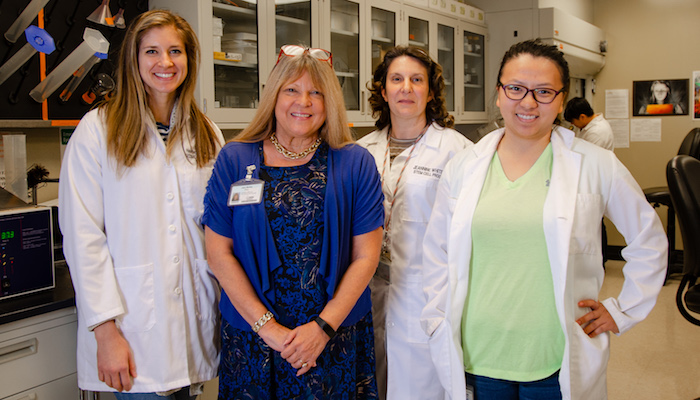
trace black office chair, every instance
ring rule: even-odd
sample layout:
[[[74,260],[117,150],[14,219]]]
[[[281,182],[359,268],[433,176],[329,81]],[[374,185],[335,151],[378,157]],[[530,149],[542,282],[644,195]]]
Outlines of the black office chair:
[[[691,323],[700,326],[700,320],[688,312],[700,313],[700,285],[697,281],[700,276],[700,160],[687,155],[677,155],[667,164],[667,179],[672,202],[678,216],[684,250],[683,277],[678,289],[676,298],[679,311]],[[687,291],[683,293],[687,285]]]
[[[675,233],[676,229],[675,222],[676,216],[669,192],[669,187],[651,187],[643,190],[648,202],[655,208],[663,205],[667,207],[667,222],[666,231],[669,244],[668,259],[668,265],[666,279],[673,273],[682,271],[683,267],[683,253],[675,248]],[[679,148],[678,155],[688,155],[700,160],[700,128],[693,128],[685,137]]]

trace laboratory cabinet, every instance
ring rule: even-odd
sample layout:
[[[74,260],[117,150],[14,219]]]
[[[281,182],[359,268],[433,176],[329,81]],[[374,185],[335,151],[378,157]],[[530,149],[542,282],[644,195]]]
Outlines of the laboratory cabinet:
[[[369,101],[370,94],[368,83],[372,81],[373,71],[381,62],[387,51],[398,44],[400,4],[396,2],[376,0],[367,1],[351,0],[328,0],[322,3],[321,14],[322,18],[320,47],[328,49],[333,53],[333,67],[341,87],[350,123],[357,126],[371,126],[374,122]]]
[[[451,7],[441,10],[430,8],[430,1],[368,0],[247,1],[211,0],[182,1],[150,0],[150,7],[170,9],[185,17],[193,26],[201,41],[202,59],[196,96],[205,113],[222,128],[242,129],[252,120],[268,76],[276,62],[282,44],[301,44],[330,50],[333,55],[333,67],[341,87],[350,123],[355,126],[373,126],[374,120],[369,102],[370,92],[368,86],[374,70],[389,49],[398,44],[410,44],[424,49],[443,65],[446,83],[446,97],[449,111],[462,123],[484,122],[486,118],[484,103],[484,62],[486,37],[483,19],[468,15],[466,5]],[[470,51],[467,59],[464,42],[468,38],[473,49],[480,45],[480,51]],[[449,2],[449,6],[462,3]]]
[[[0,399],[15,400],[25,399],[40,400],[74,400],[80,398],[77,383],[76,348],[77,318],[75,307],[69,307],[0,325],[0,375],[3,383],[0,387]]]
[[[442,66],[445,85],[445,100],[448,111],[454,116],[457,123],[479,123],[487,121],[486,104],[486,75],[485,62],[487,31],[485,26],[451,17],[441,13],[427,13],[423,10],[413,7],[404,7],[405,19],[402,42],[425,49]]]
[[[318,11],[317,0],[297,1],[292,2],[282,0],[257,2],[253,1],[204,0],[190,1],[150,0],[150,8],[161,8],[171,10],[186,18],[198,35],[201,47],[201,66],[196,94],[205,113],[223,128],[242,128],[251,120],[257,108],[265,81],[276,61],[281,44],[299,44],[312,45],[317,42],[318,29],[313,22],[319,18],[314,14]]]

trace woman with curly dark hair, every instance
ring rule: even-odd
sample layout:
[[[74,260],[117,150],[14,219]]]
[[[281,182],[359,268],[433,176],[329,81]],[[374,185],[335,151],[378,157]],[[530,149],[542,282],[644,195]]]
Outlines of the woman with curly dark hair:
[[[378,129],[357,141],[373,155],[382,178],[382,189],[384,194],[385,226],[381,258],[377,272],[371,282],[377,363],[377,378],[380,394],[390,399],[429,399],[442,398],[443,392],[431,361],[426,337],[419,324],[420,313],[425,303],[421,285],[422,269],[422,241],[435,197],[436,187],[444,166],[456,152],[471,145],[470,141],[453,129],[454,119],[445,108],[443,68],[419,47],[400,46],[389,50],[375,72],[369,101],[372,106]]]

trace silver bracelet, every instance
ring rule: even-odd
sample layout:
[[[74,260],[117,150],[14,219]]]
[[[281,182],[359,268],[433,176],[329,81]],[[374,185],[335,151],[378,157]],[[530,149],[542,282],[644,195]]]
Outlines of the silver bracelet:
[[[274,315],[269,311],[267,311],[262,317],[252,325],[252,328],[253,332],[257,333],[267,322],[274,318]]]

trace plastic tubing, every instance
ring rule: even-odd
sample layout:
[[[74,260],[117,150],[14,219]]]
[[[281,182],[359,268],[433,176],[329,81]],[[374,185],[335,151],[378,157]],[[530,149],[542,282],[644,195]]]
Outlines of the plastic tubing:
[[[33,25],[26,28],[25,33],[28,42],[4,64],[0,68],[0,85],[3,83],[33,56],[37,52],[42,52],[46,54],[52,53],[55,49],[55,45],[52,37],[44,30]]]
[[[96,52],[103,53],[108,53],[109,43],[105,37],[97,30],[90,28],[86,28],[83,35],[84,41],[69,55],[42,81],[29,93],[34,100],[40,103],[44,101]]]
[[[25,8],[18,18],[13,23],[3,36],[11,43],[15,43],[24,30],[26,29],[37,16],[40,10],[47,4],[49,0],[32,0]]]

